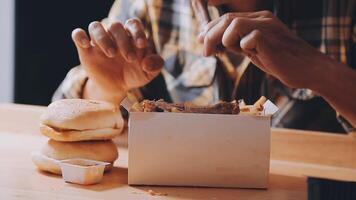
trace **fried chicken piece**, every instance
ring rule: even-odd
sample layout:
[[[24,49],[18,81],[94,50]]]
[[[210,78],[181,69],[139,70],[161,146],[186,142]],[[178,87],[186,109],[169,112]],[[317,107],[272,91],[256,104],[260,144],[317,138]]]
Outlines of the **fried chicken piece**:
[[[217,114],[239,114],[240,110],[239,107],[239,103],[235,101],[231,102],[220,102],[214,105],[208,106],[198,106],[192,103],[187,102],[185,103],[168,103],[162,100],[154,101],[144,100],[143,102],[136,104],[132,107],[131,111],[148,112],[167,112],[190,113],[194,113]]]
[[[240,112],[238,103],[235,101],[231,102],[220,102],[214,105],[208,106],[197,106],[193,104],[189,103],[185,103],[184,112],[193,113],[197,113],[216,114],[239,114],[239,112]]]

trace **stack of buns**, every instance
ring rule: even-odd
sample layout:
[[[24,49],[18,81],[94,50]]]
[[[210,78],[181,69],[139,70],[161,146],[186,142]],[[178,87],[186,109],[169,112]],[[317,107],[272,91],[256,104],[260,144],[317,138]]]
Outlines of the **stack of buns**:
[[[114,162],[118,157],[118,151],[116,145],[111,140],[122,132],[124,124],[119,107],[107,102],[78,99],[65,99],[51,103],[41,117],[40,124],[40,132],[44,135],[50,138],[41,150],[32,154],[32,160],[39,169],[57,174],[61,174],[61,170],[59,164],[61,160],[76,158],[81,158],[111,163],[105,168],[105,172],[111,169]]]

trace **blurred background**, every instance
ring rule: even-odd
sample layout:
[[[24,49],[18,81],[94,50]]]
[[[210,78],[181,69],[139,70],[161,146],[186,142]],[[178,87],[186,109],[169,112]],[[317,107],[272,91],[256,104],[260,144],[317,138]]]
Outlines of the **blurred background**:
[[[66,0],[59,1],[33,0],[29,1],[23,0],[0,0],[0,103],[9,102],[38,105],[49,105],[53,94],[64,78],[69,69],[79,64],[77,53],[71,38],[71,33],[75,28],[80,27],[87,29],[89,23],[96,20],[101,20],[107,16],[114,0],[89,0],[91,1],[79,0],[72,1]],[[291,128],[297,128],[346,133],[335,119],[335,111],[330,108],[325,115],[330,116],[332,121],[326,123],[325,128],[321,129],[316,125],[315,127],[288,127]],[[312,111],[315,115],[302,116],[298,119],[311,119],[320,113],[318,111],[329,105],[324,100],[316,106],[313,101],[309,101],[309,104],[304,108]],[[285,122],[295,120],[293,118],[284,117]]]
[[[45,105],[49,104],[53,93],[64,78],[69,69],[79,64],[79,62],[76,51],[71,39],[71,32],[74,28],[81,27],[86,28],[91,21],[100,20],[106,17],[114,0],[77,0],[73,1],[67,0],[58,1],[38,0],[0,0],[0,102],[12,102],[28,104]]]

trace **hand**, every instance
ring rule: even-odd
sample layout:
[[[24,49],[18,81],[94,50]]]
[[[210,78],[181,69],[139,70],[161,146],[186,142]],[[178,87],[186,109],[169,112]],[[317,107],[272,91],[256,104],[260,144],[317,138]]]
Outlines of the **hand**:
[[[254,64],[267,73],[272,75],[279,79],[288,86],[296,88],[307,88],[315,79],[315,74],[320,71],[319,63],[323,60],[323,62],[329,58],[316,50],[298,37],[290,30],[276,17],[270,11],[260,11],[262,12],[240,13],[229,13],[207,24],[199,36],[198,40],[204,44],[204,55],[209,56],[213,54],[218,53],[222,46],[227,50],[239,53],[243,53],[249,57]]]
[[[108,97],[113,96],[119,93],[121,95],[131,89],[142,86],[150,82],[154,77],[158,75],[163,65],[163,59],[158,55],[154,53],[153,42],[146,37],[142,23],[136,19],[130,19],[124,25],[118,22],[112,23],[106,30],[100,22],[92,22],[89,26],[90,39],[84,30],[80,29],[75,29],[72,33],[72,38],[77,48],[80,60],[89,77],[90,85],[94,85],[100,90],[100,94]]]

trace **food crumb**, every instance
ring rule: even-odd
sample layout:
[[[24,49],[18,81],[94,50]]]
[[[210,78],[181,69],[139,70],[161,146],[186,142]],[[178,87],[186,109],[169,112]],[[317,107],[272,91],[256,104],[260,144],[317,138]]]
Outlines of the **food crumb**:
[[[135,192],[130,192],[133,194],[141,194],[143,193]]]
[[[150,195],[155,196],[165,196],[169,195],[165,193],[156,192],[150,189],[150,190],[147,191]]]

